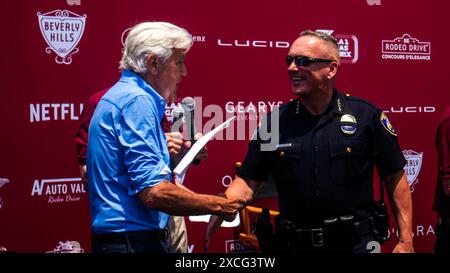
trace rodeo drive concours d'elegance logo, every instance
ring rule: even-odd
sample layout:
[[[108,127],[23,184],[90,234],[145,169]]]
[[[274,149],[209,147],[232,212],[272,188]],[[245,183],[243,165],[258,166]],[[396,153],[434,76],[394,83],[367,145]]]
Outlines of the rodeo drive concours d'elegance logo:
[[[56,54],[55,58],[55,62],[59,64],[65,64],[67,65],[72,63],[72,55],[78,52],[80,50],[76,47],[81,39],[84,32],[87,15],[79,15],[67,10],[58,10],[60,9],[43,14],[37,13],[40,29],[43,36],[48,45],[49,46],[45,49],[46,53],[51,54],[52,50]]]

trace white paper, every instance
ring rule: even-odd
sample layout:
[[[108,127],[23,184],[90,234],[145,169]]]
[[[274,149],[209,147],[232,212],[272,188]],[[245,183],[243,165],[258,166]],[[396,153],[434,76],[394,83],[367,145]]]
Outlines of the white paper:
[[[183,174],[187,168],[189,164],[193,161],[195,157],[199,152],[206,144],[210,140],[214,137],[214,135],[225,128],[229,126],[229,125],[235,118],[236,117],[232,117],[206,134],[198,140],[195,143],[190,149],[179,163],[173,172],[177,175],[179,176]]]
[[[211,216],[210,214],[208,215],[190,216],[189,215],[189,220],[192,222],[202,222],[209,223],[209,221]],[[238,213],[234,220],[230,222],[224,221],[222,222],[221,227],[238,227],[240,224],[240,218],[239,213]]]

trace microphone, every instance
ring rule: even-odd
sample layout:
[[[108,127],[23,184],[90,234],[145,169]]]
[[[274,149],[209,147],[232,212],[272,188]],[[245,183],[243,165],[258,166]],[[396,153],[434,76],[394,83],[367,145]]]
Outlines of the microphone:
[[[195,102],[193,98],[191,97],[185,97],[182,101],[182,106],[184,110],[185,116],[185,120],[187,124],[187,129],[188,139],[192,141],[194,141],[195,131],[195,126],[194,121],[195,119],[194,114]]]
[[[172,119],[172,132],[180,132],[181,127],[182,129],[182,125],[185,121],[184,120],[184,108],[179,105],[178,105],[174,107],[171,113]]]
[[[195,102],[193,98],[191,97],[185,97],[182,101],[181,103],[184,110],[185,116],[185,120],[187,124],[187,129],[188,139],[191,141],[192,145],[196,142],[195,141],[194,137],[196,132],[195,125],[195,118],[194,114]],[[194,159],[193,164],[197,166],[200,162],[200,160],[196,159]]]
[[[184,112],[183,108],[179,105],[178,105],[173,108],[171,113],[172,119],[171,133],[172,132],[179,132],[181,127],[182,130]],[[171,154],[170,159],[170,163],[172,173],[174,169],[175,169],[176,165],[174,157]]]

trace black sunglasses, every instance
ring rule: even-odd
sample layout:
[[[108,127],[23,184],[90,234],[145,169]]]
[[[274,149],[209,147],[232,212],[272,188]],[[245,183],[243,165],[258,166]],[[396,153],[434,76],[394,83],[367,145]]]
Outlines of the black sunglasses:
[[[310,65],[311,63],[324,62],[332,62],[336,60],[326,59],[314,58],[303,56],[292,56],[288,55],[287,57],[286,55],[286,63],[289,67],[294,60],[296,66],[300,67],[301,66],[305,67]]]

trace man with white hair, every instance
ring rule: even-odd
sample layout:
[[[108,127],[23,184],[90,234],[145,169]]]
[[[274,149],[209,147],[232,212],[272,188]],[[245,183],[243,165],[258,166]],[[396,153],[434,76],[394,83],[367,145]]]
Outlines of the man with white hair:
[[[172,141],[168,142],[160,125],[164,115],[166,103],[176,96],[177,89],[182,77],[188,75],[184,63],[185,55],[192,45],[192,37],[186,30],[166,22],[147,22],[136,25],[129,33],[125,42],[124,50],[120,66],[122,73],[120,80],[104,95],[97,106],[89,127],[87,163],[90,203],[92,218],[92,252],[126,252],[131,253],[144,252],[167,253],[165,229],[170,215],[189,215],[214,214],[226,219],[233,219],[243,200],[193,193],[171,182],[170,160],[169,152],[179,150],[180,142]]]

